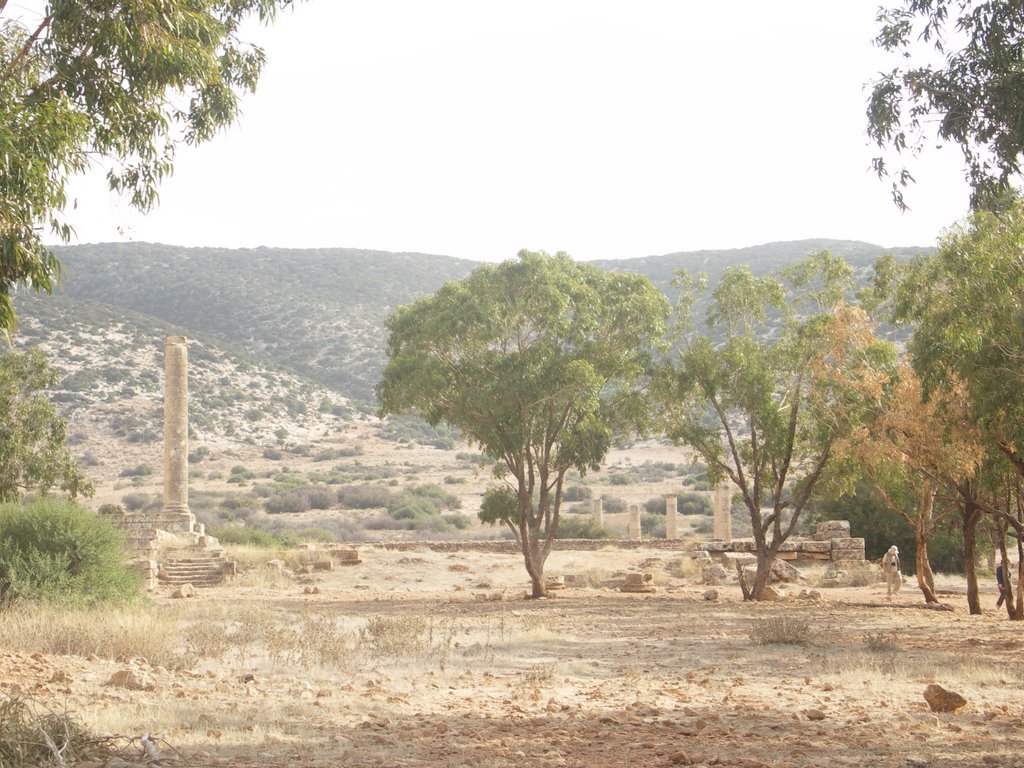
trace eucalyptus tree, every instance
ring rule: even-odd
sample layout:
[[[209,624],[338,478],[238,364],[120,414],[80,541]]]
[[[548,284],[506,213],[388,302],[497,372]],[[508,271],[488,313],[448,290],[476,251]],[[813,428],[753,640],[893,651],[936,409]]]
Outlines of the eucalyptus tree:
[[[1024,143],[1024,123],[1020,119],[1024,77],[1021,60],[1024,43],[1024,6],[1017,0],[904,0],[878,11],[879,30],[875,42],[880,48],[900,55],[899,64],[874,81],[867,110],[868,133],[881,149],[899,156],[915,156],[937,141],[956,145],[963,154],[967,179],[973,188],[972,203],[976,209],[996,206],[1018,176]],[[903,191],[914,178],[906,165],[891,173],[884,156],[873,160],[879,177],[892,177],[893,200],[901,207],[906,207]]]
[[[964,443],[979,440],[986,453],[985,472],[979,477],[966,476],[954,483],[951,493],[961,508],[971,611],[977,613],[981,610],[973,568],[975,529],[984,513],[992,514],[1021,534],[1024,528],[1015,511],[993,498],[990,487],[1001,472],[995,457],[1000,457],[1020,477],[1024,477],[1024,309],[1020,300],[1024,292],[1024,203],[1016,199],[998,211],[981,210],[945,233],[936,252],[900,266],[890,261],[879,265],[892,299],[892,318],[909,326],[914,333],[908,345],[926,400],[948,398],[962,386],[967,410],[964,428],[947,439]]]
[[[535,597],[545,596],[544,565],[557,534],[564,479],[568,470],[597,470],[617,433],[636,429],[643,422],[646,401],[639,387],[651,364],[651,354],[664,334],[670,307],[662,293],[640,274],[606,272],[574,261],[566,254],[523,251],[512,261],[479,267],[464,279],[447,283],[435,293],[402,307],[388,319],[387,363],[377,390],[381,416],[407,411],[419,412],[429,423],[448,422],[495,463],[495,475],[507,482],[489,490],[480,514],[485,521],[506,523],[517,537]]]
[[[928,399],[923,398],[920,381],[908,360],[904,360],[880,398],[875,398],[873,392],[865,391],[865,397],[876,404],[876,412],[865,425],[837,443],[837,452],[851,460],[857,472],[868,479],[885,506],[903,518],[913,528],[915,544],[915,571],[918,584],[927,603],[938,603],[927,546],[940,521],[961,508],[975,515],[975,507],[962,507],[958,502],[964,490],[974,487],[985,455],[978,431],[972,427],[967,416],[968,400],[963,384],[954,381],[950,389]],[[973,561],[967,564],[969,589],[968,599],[974,613],[977,600]],[[853,387],[875,389],[872,380],[863,378],[851,383]],[[969,545],[965,535],[965,556],[973,558],[973,538]]]
[[[875,339],[864,312],[844,302],[853,285],[851,269],[844,261],[824,252],[810,256],[778,277],[755,277],[747,266],[728,268],[712,291],[706,313],[707,333],[695,328],[693,312],[699,294],[707,289],[706,279],[681,272],[676,279],[681,292],[678,308],[680,335],[677,357],[662,368],[652,391],[660,410],[659,424],[673,441],[694,450],[707,464],[712,481],[727,478],[736,489],[751,518],[758,567],[751,586],[740,580],[745,599],[762,599],[780,546],[795,532],[802,513],[818,489],[848,470],[846,464],[834,461],[833,447],[873,413],[871,398],[880,398],[887,379],[877,374],[895,359],[891,347]],[[850,383],[859,379],[872,383],[866,393]]]
[[[949,390],[958,381],[966,387],[972,422],[983,432],[983,438],[1024,477],[1024,304],[1024,204],[1018,201],[1002,212],[978,211],[964,222],[949,229],[940,241],[937,252],[904,265],[886,264],[892,289],[894,319],[911,327],[913,334],[908,346],[927,398],[934,390]]]
[[[264,51],[241,40],[240,24],[251,16],[269,23],[279,8],[292,4],[287,0],[50,0],[38,15],[28,13],[22,3],[0,0],[0,301],[0,330],[12,328],[15,318],[10,294],[19,286],[50,292],[59,278],[60,263],[42,242],[49,232],[66,242],[72,233],[61,213],[68,203],[66,189],[70,178],[97,163],[106,168],[109,186],[143,211],[155,206],[159,182],[172,172],[175,149],[180,143],[201,144],[238,118],[240,96],[255,87],[265,60]]]
[[[25,493],[47,494],[54,487],[61,488],[73,498],[79,495],[92,495],[92,485],[82,472],[65,445],[66,424],[42,392],[56,383],[57,376],[41,351],[33,349],[26,352],[10,351],[0,356],[0,503],[16,501]]]

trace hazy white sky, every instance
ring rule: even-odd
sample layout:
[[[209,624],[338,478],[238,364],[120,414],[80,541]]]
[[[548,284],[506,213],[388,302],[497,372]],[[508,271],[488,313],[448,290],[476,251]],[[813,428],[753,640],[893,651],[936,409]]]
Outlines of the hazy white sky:
[[[106,191],[101,171],[74,184],[76,242],[135,240],[197,246],[351,247],[437,253],[478,260],[509,259],[521,248],[568,251],[578,259],[618,258],[813,237],[860,239],[887,246],[933,244],[939,231],[966,213],[967,193],[956,147],[946,147],[913,167],[919,182],[907,196],[914,211],[901,215],[891,203],[888,185],[873,177],[865,128],[866,81],[893,63],[871,46],[878,0],[736,0],[725,4],[671,0],[431,0],[309,0],[282,14],[273,28],[254,32],[270,59],[257,92],[246,99],[241,123],[203,147],[180,149],[174,177],[163,185],[159,209],[143,218]]]

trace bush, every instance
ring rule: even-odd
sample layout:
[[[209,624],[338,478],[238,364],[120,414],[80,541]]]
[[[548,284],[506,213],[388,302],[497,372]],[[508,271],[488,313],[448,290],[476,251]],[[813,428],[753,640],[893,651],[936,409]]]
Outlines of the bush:
[[[321,510],[330,509],[334,504],[336,500],[336,495],[326,488],[319,488],[315,487],[306,490],[307,497],[309,508]]]
[[[190,464],[201,462],[210,455],[210,451],[208,447],[202,446],[188,454],[187,459]]]
[[[264,505],[265,511],[269,514],[294,513],[309,511],[309,500],[307,495],[299,491],[287,491],[289,492],[277,494],[265,500]]]
[[[592,519],[568,518],[560,516],[556,537],[562,539],[609,539],[614,538],[614,534],[599,525]]]
[[[150,500],[149,494],[143,493],[130,493],[123,495],[121,501],[126,511],[137,511],[143,509]]]
[[[264,530],[248,528],[218,528],[210,532],[220,543],[225,544],[246,545],[264,548],[283,548],[284,543],[280,538],[269,532]]]
[[[126,565],[123,536],[107,522],[76,504],[44,497],[25,504],[0,504],[0,608],[22,599],[88,605],[126,602],[139,597],[139,580]]]
[[[592,498],[593,490],[586,486],[578,485],[574,485],[566,488],[563,492],[562,501],[569,502],[575,502],[588,500]]]
[[[643,514],[641,517],[641,533],[646,538],[666,538],[666,516],[663,514]]]
[[[621,498],[608,495],[602,495],[602,508],[605,513],[614,514],[623,513],[627,511],[627,504],[625,500]]]
[[[386,507],[390,504],[394,494],[387,488],[377,485],[359,485],[357,486],[344,486],[338,489],[337,494],[338,503],[344,508],[355,509],[366,509]]]
[[[126,468],[121,471],[119,475],[121,477],[141,477],[153,475],[153,467],[147,464],[140,464],[133,468]]]
[[[279,461],[283,459],[283,453],[279,448],[268,447],[263,450],[262,454],[263,458],[270,460]]]
[[[633,478],[629,475],[621,473],[615,473],[608,478],[611,485],[629,485],[633,483]]]
[[[709,497],[703,494],[688,492],[684,492],[677,495],[677,511],[682,515],[709,515],[713,513],[712,503]]]

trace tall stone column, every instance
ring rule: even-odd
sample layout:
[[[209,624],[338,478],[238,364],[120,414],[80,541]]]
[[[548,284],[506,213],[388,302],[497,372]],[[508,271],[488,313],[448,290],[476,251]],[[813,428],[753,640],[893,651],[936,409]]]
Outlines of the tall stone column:
[[[641,513],[639,504],[631,504],[628,508],[628,539],[634,541],[638,541],[642,539],[641,526]]]
[[[161,518],[165,518],[169,529],[180,529],[172,522],[179,517],[191,532],[193,519],[188,502],[188,367],[187,350],[188,340],[184,337],[167,337],[165,341],[164,451],[164,500]]]
[[[596,526],[604,528],[603,500],[600,498],[595,498],[591,500],[591,512],[593,521]]]
[[[714,494],[714,538],[717,540],[732,541],[731,523],[731,483],[723,482],[716,487]]]
[[[678,539],[678,520],[677,495],[665,495],[666,511],[666,538],[670,540]]]

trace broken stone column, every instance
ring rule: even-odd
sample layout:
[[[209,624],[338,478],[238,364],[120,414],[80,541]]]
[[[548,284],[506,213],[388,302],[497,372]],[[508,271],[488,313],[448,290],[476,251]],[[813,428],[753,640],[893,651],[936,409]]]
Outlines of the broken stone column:
[[[641,528],[641,516],[639,504],[630,504],[628,510],[628,539],[634,541],[638,541],[642,539]]]
[[[714,512],[714,539],[728,541],[732,540],[731,521],[731,483],[722,481],[715,489],[713,502]]]
[[[677,498],[675,495],[665,495],[666,509],[666,538],[670,540],[678,539],[678,521]]]
[[[594,524],[599,527],[604,527],[603,502],[602,498],[595,498],[591,500],[591,511]]]
[[[188,502],[188,418],[187,341],[186,337],[167,337],[165,341],[164,451],[164,478],[163,507],[157,527],[176,532],[184,531],[192,532],[194,525],[194,517],[191,513]]]

